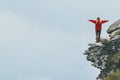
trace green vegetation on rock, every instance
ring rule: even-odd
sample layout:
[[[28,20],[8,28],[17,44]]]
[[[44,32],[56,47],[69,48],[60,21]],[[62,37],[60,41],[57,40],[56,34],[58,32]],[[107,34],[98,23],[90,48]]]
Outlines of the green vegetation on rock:
[[[113,72],[109,75],[102,80],[120,80],[120,70],[116,70],[118,71]]]
[[[120,35],[120,30],[117,30],[112,37],[114,37],[118,35]]]

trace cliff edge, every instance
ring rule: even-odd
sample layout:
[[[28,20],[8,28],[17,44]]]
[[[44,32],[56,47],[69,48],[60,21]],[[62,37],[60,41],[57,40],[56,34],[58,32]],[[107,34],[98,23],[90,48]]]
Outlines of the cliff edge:
[[[96,68],[100,69],[100,73],[97,78],[97,80],[120,80],[120,20],[117,20],[117,21],[110,25],[110,26],[107,31],[107,33],[110,35],[105,39],[101,39],[101,42],[99,43],[94,43],[88,44],[89,46],[88,50],[85,51],[84,55],[88,55],[86,57],[87,60],[92,62],[92,66],[96,67]]]

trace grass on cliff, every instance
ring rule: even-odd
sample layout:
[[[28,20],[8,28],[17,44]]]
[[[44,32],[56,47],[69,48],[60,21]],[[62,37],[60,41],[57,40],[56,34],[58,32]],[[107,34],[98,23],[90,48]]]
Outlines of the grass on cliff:
[[[114,33],[113,37],[119,35],[120,35],[120,30],[118,30]]]
[[[113,72],[109,75],[102,80],[120,80],[120,70],[116,70],[118,71]]]

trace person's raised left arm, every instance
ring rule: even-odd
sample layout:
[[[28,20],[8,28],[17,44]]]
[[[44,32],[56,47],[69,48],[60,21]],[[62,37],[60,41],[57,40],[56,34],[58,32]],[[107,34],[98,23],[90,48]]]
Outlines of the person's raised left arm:
[[[107,20],[102,20],[101,19],[102,23],[105,23],[109,21]]]

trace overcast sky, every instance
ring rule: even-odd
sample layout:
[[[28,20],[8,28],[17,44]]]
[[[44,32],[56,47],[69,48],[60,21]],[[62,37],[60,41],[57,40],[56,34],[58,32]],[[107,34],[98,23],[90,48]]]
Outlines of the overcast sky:
[[[120,13],[120,9],[119,11],[120,5],[120,1],[116,0],[1,0],[0,3],[0,80],[96,80],[96,76],[99,74],[99,70],[90,65],[92,64],[86,60],[86,56],[82,54],[84,53],[84,52],[88,47],[88,43],[96,42],[95,41],[95,35],[94,26],[93,24],[88,22],[89,19],[95,19],[99,16],[103,19],[107,19],[110,21],[109,22],[103,25],[102,35],[100,36],[105,37],[107,36],[106,31],[108,28],[110,24],[119,19]]]

